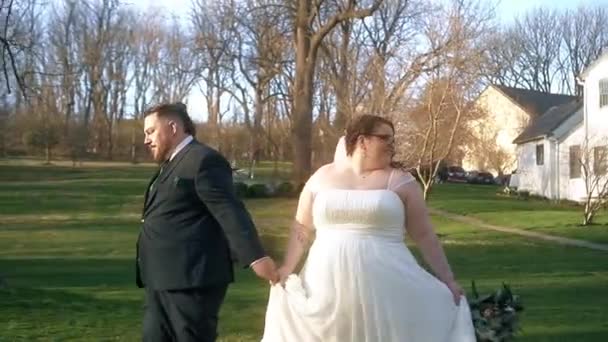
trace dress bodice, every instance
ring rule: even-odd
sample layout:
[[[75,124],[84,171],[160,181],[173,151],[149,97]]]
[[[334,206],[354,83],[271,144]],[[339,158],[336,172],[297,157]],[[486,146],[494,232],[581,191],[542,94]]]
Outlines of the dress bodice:
[[[355,233],[383,237],[387,237],[403,241],[405,218],[404,204],[396,193],[387,189],[362,190],[344,189],[326,189],[320,191],[316,194],[313,206],[313,222],[318,234],[326,231]]]

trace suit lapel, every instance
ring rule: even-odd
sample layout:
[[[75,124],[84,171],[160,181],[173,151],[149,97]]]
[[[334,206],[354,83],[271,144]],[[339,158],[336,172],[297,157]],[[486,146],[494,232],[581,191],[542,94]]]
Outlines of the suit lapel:
[[[152,189],[152,186],[155,182],[160,174],[160,168],[159,168],[151,179],[147,186],[144,201],[144,214],[155,196],[157,187],[155,185]]]
[[[176,155],[174,157],[169,163],[166,168],[162,173],[159,178],[159,183],[164,183],[165,181],[170,175],[174,169],[181,161],[187,153],[194,143],[194,140],[187,145]]]
[[[157,190],[160,184],[164,182],[168,178],[175,168],[180,162],[184,157],[195,142],[194,139],[180,151],[163,169],[161,174],[160,169],[159,169],[151,181],[146,192],[144,209],[143,216],[145,216],[149,210],[157,194]],[[152,183],[154,185],[152,188]]]

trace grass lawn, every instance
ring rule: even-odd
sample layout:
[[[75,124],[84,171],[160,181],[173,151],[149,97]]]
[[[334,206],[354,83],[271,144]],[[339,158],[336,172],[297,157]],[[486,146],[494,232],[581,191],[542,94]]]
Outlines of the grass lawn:
[[[596,219],[596,224],[586,227],[581,226],[583,207],[564,203],[558,204],[546,200],[532,199],[524,200],[513,197],[497,196],[496,192],[501,189],[494,186],[486,186],[463,184],[441,184],[435,188],[430,198],[429,202],[432,207],[459,214],[475,217],[492,224],[501,225],[554,235],[608,244],[608,214],[605,210],[600,212]]]
[[[149,167],[118,165],[111,167],[90,166],[79,170],[67,167],[13,166],[0,164],[0,275],[8,285],[0,291],[0,341],[136,341],[140,339],[143,292],[134,285],[134,252],[144,188],[153,169]],[[434,221],[456,274],[462,285],[469,291],[471,279],[475,279],[482,292],[492,290],[506,280],[522,296],[526,310],[523,315],[521,341],[608,341],[608,266],[606,253],[579,248],[565,247],[475,228],[434,216]],[[536,222],[566,222],[553,216],[560,211],[541,202],[495,198],[491,188],[466,186],[465,190],[450,185],[436,188],[431,204],[436,207],[515,225],[527,221],[518,216],[524,212],[534,215],[541,210],[546,217],[536,216]],[[268,288],[264,282],[255,278],[250,271],[239,270],[221,313],[220,341],[258,341],[262,331]],[[296,200],[278,199],[262,199],[246,201],[262,234],[275,253],[280,255],[287,227],[295,209]],[[572,212],[572,225],[577,223],[576,214]]]

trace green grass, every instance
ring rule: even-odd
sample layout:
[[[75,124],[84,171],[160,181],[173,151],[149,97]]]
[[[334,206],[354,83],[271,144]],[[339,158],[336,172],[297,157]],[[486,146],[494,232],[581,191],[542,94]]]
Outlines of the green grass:
[[[0,165],[0,274],[9,285],[0,291],[0,341],[140,341],[143,293],[134,283],[134,250],[144,189],[153,168],[140,166],[90,167],[83,168]],[[434,222],[459,281],[468,290],[473,278],[481,291],[491,291],[505,280],[522,296],[526,309],[523,315],[521,341],[608,341],[608,298],[608,265],[605,253],[579,248],[566,247],[475,228],[434,216]],[[495,198],[491,189],[481,186],[445,186],[436,188],[431,202],[433,206],[475,216],[484,215],[486,220],[504,220],[514,225],[527,222],[517,216],[523,213],[544,213],[546,222],[566,221],[553,218],[561,211],[542,202]],[[221,313],[220,341],[258,341],[261,335],[268,292],[267,284],[246,270],[237,270],[237,282],[231,286]],[[294,199],[260,199],[246,202],[264,238],[275,254],[280,255],[296,203]]]
[[[581,206],[563,203],[553,203],[549,201],[531,198],[527,200],[503,196],[497,196],[498,187],[490,186],[479,186],[464,184],[442,184],[433,189],[429,202],[432,207],[459,214],[475,217],[492,224],[501,225],[553,235],[608,244],[608,213],[604,210],[598,214],[595,224],[587,227],[581,226],[583,210]]]

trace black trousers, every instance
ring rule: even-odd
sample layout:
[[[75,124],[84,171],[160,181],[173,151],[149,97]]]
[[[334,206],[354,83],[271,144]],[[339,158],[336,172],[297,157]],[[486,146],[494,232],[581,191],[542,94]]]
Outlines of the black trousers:
[[[217,337],[218,314],[222,303],[225,297],[228,286],[227,284],[208,288],[200,288],[181,290],[169,290],[157,291],[146,288],[145,309],[143,324],[143,342],[188,342],[192,341],[203,342],[214,342]]]

